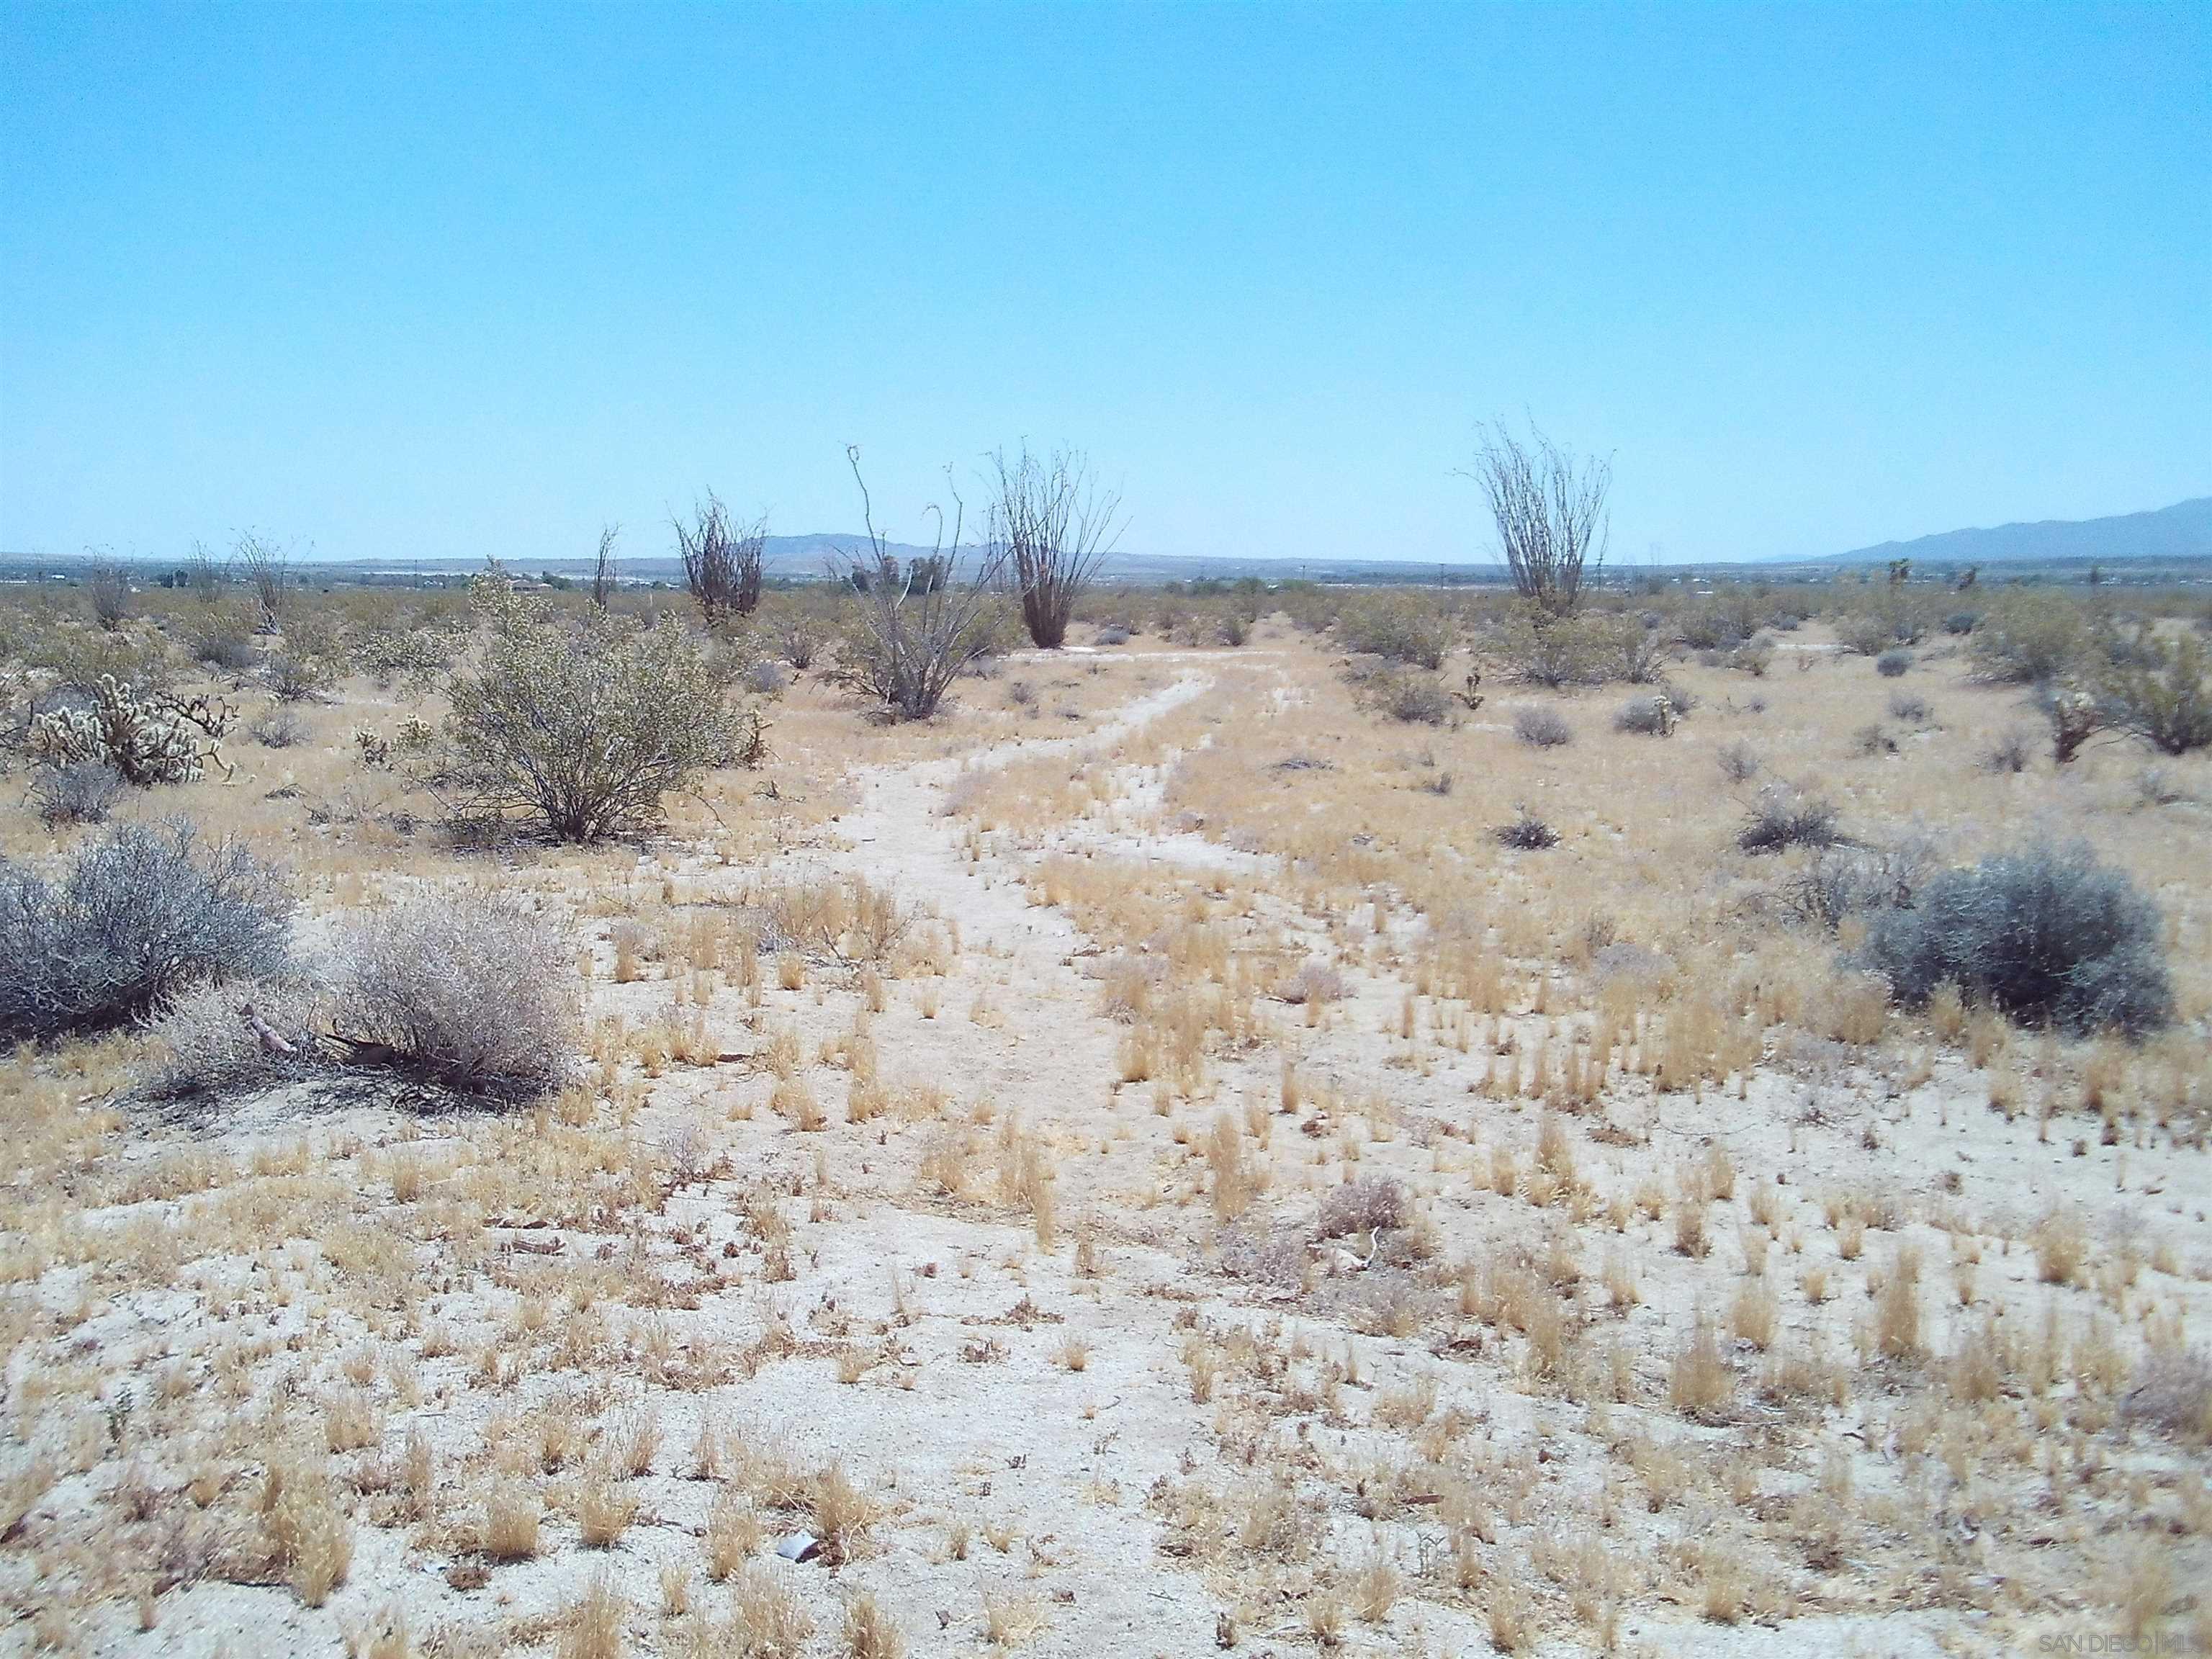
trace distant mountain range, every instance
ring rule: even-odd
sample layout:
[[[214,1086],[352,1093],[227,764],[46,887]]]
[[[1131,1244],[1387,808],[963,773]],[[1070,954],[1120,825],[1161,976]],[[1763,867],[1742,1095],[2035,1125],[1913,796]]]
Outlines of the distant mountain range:
[[[1874,563],[1906,558],[1923,564],[1991,563],[2025,561],[2118,560],[2212,557],[2212,497],[2187,500],[2163,509],[2078,521],[2051,520],[1954,531],[1873,546],[1829,556],[1824,562]]]
[[[1667,566],[1676,570],[1792,568],[1807,573],[1834,567],[1875,566],[1903,558],[1926,570],[1980,564],[2014,566],[2212,561],[2212,496],[2189,500],[2159,510],[2078,521],[2051,520],[1953,531],[1809,559]],[[1291,558],[1146,555],[1116,552],[1103,562],[1100,574],[1107,580],[1146,585],[1203,579],[1366,584],[1406,583],[1504,585],[1508,574],[1493,559],[1476,557],[1444,562],[1396,558],[1378,561],[1352,555]],[[849,532],[768,537],[763,562],[772,578],[801,580],[842,574],[870,546],[866,537]],[[416,574],[449,578],[483,568],[481,558],[304,560],[299,568],[387,577]],[[0,553],[0,580],[69,576],[82,569],[83,556]],[[502,550],[502,561],[520,574],[550,573],[570,578],[588,575],[592,561]],[[678,561],[664,555],[623,558],[622,574],[627,582],[681,582]],[[890,542],[884,550],[903,562],[931,554],[929,547]],[[972,544],[955,550],[956,568],[968,573],[979,550]],[[1644,568],[1616,563],[1607,573],[1617,582],[1648,574]],[[145,558],[136,562],[159,567],[173,562]]]

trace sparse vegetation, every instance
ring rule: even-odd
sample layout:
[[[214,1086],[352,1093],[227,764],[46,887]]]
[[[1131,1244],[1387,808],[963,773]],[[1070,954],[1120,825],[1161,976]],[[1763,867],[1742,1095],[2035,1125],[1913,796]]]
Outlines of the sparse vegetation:
[[[499,659],[495,618],[449,596],[288,588],[282,632],[249,647],[283,744],[243,746],[234,787],[176,785],[232,842],[289,860],[265,957],[194,969],[164,992],[9,1055],[0,1256],[18,1311],[0,1538],[28,1632],[125,1620],[397,1654],[404,1640],[570,1652],[884,1653],[943,1641],[1012,1652],[1078,1629],[1133,1559],[1174,1628],[1252,1646],[1483,1636],[1503,1650],[1620,1642],[1683,1619],[1788,1644],[1811,1574],[1836,1628],[1887,1615],[1906,1583],[1930,1632],[1966,1626],[1938,1567],[1955,1542],[1898,1497],[1931,1479],[1973,1507],[1976,1560],[2036,1606],[2076,1593],[2112,1540],[2159,1525],[2174,1572],[2114,1575],[2154,1625],[2203,1551],[2185,1522],[2207,1425],[2190,1292],[2203,1227],[2174,1202],[2205,1125],[2199,755],[2147,755],[2084,656],[2039,706],[2083,697],[2099,718],[2069,769],[1983,766],[2023,702],[1945,641],[1899,689],[1829,650],[1838,622],[1889,634],[1943,602],[1931,584],[1668,586],[1546,619],[1496,592],[1091,590],[1070,639],[1133,623],[1138,649],[1025,662],[920,725],[869,720],[835,666],[866,641],[857,588],[769,586],[746,632],[643,581],[591,596],[517,578],[511,588],[567,647],[670,630],[728,698],[776,696],[777,745],[756,772],[668,789],[635,844],[453,839],[409,816],[438,765],[443,690]],[[15,744],[91,669],[188,699],[225,682],[145,642],[222,603],[141,582],[137,616],[103,634],[70,597],[0,600]],[[1548,696],[1484,702],[1501,640],[1573,667],[1562,689],[1648,674],[1633,701],[1697,711],[1669,742]],[[109,832],[40,821],[28,764],[0,809],[11,865],[55,887]],[[1340,649],[1363,602],[1478,645],[1474,673]],[[2010,836],[2094,844],[2093,879],[1993,880]],[[277,703],[266,659],[297,648],[334,665],[316,704]],[[2103,605],[2097,647],[2176,636],[2181,614]],[[1132,1397],[1191,1443],[1181,1468],[1125,1427]],[[1434,690],[1441,718],[1397,726],[1381,688]],[[1881,715],[1896,758],[1850,759],[1853,729]],[[1735,653],[1797,626],[1763,681]],[[171,1355],[135,1334],[150,1309],[191,1340]],[[892,1455],[912,1421],[933,1423],[942,1456]],[[1233,662],[1213,647],[1224,616],[1261,645]]]

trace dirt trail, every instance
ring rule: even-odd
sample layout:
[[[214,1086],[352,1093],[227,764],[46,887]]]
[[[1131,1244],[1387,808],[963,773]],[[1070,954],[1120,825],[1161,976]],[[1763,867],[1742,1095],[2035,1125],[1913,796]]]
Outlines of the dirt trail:
[[[946,793],[966,769],[993,769],[1015,760],[1091,751],[1104,752],[1150,723],[1203,694],[1215,684],[1212,675],[1187,672],[1160,690],[1126,704],[1104,722],[1069,738],[1011,740],[971,757],[914,766],[872,768],[866,780],[860,809],[839,824],[851,847],[834,862],[959,921],[965,941],[1000,953],[1012,952],[1021,971],[1042,971],[1060,963],[1079,937],[1073,924],[1056,910],[1031,904],[1020,886],[993,879],[963,852],[959,824],[945,813]]]

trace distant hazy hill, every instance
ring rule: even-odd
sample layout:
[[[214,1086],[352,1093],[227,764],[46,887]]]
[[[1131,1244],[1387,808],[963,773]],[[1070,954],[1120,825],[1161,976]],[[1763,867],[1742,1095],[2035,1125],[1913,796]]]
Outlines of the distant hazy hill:
[[[1872,563],[1902,558],[1929,564],[1960,564],[2030,560],[2177,558],[2212,556],[2212,496],[2185,501],[2164,509],[2081,521],[2042,521],[1944,532],[1832,556],[1831,562]]]

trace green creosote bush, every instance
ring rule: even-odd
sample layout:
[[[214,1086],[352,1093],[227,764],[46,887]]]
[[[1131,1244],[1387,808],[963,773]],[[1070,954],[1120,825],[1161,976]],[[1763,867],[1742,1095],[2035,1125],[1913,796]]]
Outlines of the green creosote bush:
[[[529,823],[561,840],[587,842],[658,824],[665,794],[690,787],[710,769],[760,763],[766,756],[764,724],[756,709],[732,707],[729,678],[672,615],[645,628],[594,609],[575,623],[561,618],[542,602],[520,594],[495,570],[477,579],[474,603],[489,632],[475,665],[454,676],[442,746],[420,776],[425,784],[460,821]]]

